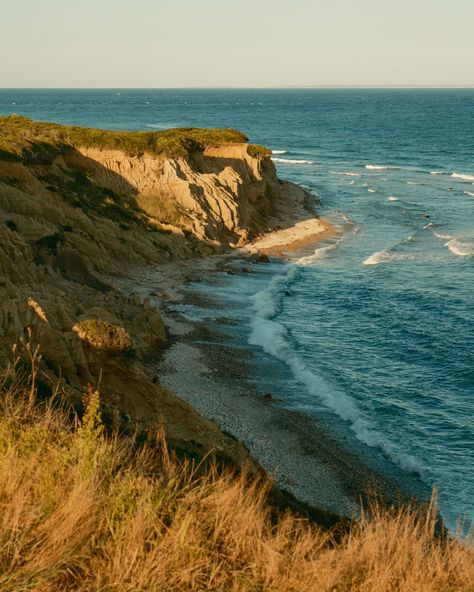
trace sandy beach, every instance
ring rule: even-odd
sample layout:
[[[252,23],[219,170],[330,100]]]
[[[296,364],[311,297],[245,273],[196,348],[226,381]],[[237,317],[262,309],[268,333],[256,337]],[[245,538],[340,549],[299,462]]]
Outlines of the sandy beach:
[[[315,245],[336,232],[336,228],[327,221],[316,217],[299,221],[289,227],[269,233],[253,241],[243,248],[250,253],[258,253],[285,258],[289,258],[296,252],[311,245]]]

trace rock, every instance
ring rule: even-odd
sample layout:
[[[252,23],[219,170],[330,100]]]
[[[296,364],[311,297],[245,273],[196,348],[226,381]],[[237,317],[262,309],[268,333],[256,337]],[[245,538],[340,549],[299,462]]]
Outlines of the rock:
[[[272,393],[268,392],[263,397],[265,400],[270,401],[274,401],[275,399],[275,398]]]
[[[255,261],[259,263],[270,263],[271,261],[268,255],[267,255],[263,253],[259,253],[255,258]]]
[[[247,274],[251,273],[251,270],[250,269],[246,267],[242,267],[241,270],[244,273],[249,273]]]

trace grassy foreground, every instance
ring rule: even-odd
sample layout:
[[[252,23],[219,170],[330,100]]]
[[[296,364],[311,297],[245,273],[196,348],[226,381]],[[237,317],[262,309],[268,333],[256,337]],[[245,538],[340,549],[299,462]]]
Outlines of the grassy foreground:
[[[213,469],[202,471],[169,455],[161,428],[157,430],[156,441],[141,446],[132,438],[106,434],[99,413],[99,393],[90,387],[86,395],[86,411],[81,421],[51,402],[38,401],[36,390],[38,354],[26,344],[27,364],[18,359],[0,378],[0,591],[175,591],[194,590],[236,591],[442,592],[474,590],[474,553],[458,542],[435,538],[436,511],[432,506],[422,518],[410,509],[386,510],[374,508],[337,542],[330,534],[293,515],[285,514],[275,523],[266,504],[267,485]]]
[[[71,147],[89,147],[103,149],[120,150],[131,156],[139,156],[145,153],[166,157],[184,157],[203,150],[207,147],[230,143],[246,143],[249,139],[240,132],[230,129],[178,128],[160,131],[116,131],[74,126],[68,126],[45,122],[34,121],[18,115],[0,117],[0,158],[12,160],[35,159],[44,160]],[[249,154],[255,157],[268,156],[271,152],[262,146],[251,144],[247,147]]]

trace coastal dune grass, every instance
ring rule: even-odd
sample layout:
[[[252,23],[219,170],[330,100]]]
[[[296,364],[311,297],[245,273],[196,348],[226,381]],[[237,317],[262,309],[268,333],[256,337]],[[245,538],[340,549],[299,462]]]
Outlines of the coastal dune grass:
[[[67,126],[54,123],[34,121],[19,115],[0,116],[0,158],[15,160],[34,158],[47,158],[63,151],[70,147],[89,147],[102,149],[119,150],[131,156],[139,156],[145,153],[171,158],[186,157],[195,152],[203,151],[206,147],[232,143],[247,143],[248,139],[243,133],[229,128],[217,129],[195,128],[177,128],[159,131],[130,131],[108,130],[75,126]],[[249,144],[248,151],[250,155],[256,157],[270,156],[271,151],[259,145]]]
[[[49,400],[38,400],[37,391],[39,354],[28,344],[24,344],[27,364],[15,349],[13,362],[0,378],[0,591],[164,591],[205,590],[224,591],[441,592],[474,590],[474,555],[467,543],[435,536],[436,510],[434,504],[421,515],[412,508],[386,509],[373,505],[348,532],[337,537],[288,512],[275,520],[267,505],[268,484],[250,480],[245,474],[194,466],[191,462],[176,460],[167,449],[162,425],[148,444],[139,444],[136,438],[120,436],[117,430],[105,429],[101,417],[99,392],[90,386],[85,393],[85,412],[80,420],[61,402],[57,391]]]

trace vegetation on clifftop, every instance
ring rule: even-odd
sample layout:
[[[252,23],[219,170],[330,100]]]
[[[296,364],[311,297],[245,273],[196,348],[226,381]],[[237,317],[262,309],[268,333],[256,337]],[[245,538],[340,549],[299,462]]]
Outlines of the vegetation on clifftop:
[[[230,129],[178,128],[160,131],[120,131],[61,125],[53,123],[34,121],[18,115],[0,117],[0,158],[13,160],[24,159],[46,160],[71,147],[90,147],[102,149],[120,150],[132,157],[146,153],[166,157],[185,157],[195,152],[203,150],[207,147],[230,143],[248,143],[248,138],[240,132]],[[249,154],[255,157],[269,156],[270,151],[261,146],[249,145]]]
[[[330,533],[290,513],[273,520],[266,501],[267,486],[244,477],[176,460],[168,451],[162,427],[148,444],[140,444],[133,438],[107,433],[101,418],[99,393],[90,387],[85,398],[85,414],[71,423],[71,416],[56,403],[37,400],[35,375],[38,356],[27,345],[29,364],[21,364],[19,358],[0,379],[0,497],[3,506],[0,527],[0,589],[4,592],[17,592],[21,590],[116,591],[186,591],[271,592],[466,592],[474,586],[474,552],[460,542],[435,537],[436,511],[431,506],[423,516],[411,509],[386,510],[374,507],[345,534]]]

